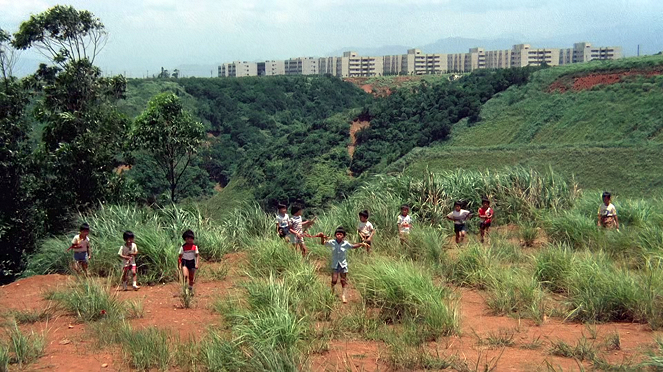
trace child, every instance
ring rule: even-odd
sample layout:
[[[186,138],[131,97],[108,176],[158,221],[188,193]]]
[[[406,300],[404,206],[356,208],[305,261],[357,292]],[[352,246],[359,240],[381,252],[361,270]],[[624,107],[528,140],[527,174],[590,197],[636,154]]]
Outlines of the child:
[[[183,274],[185,283],[188,279],[188,290],[191,295],[193,295],[193,288],[196,270],[198,269],[199,263],[199,252],[198,248],[194,243],[195,237],[193,231],[187,230],[183,233],[182,237],[185,242],[180,248],[179,253],[179,261]]]
[[[278,212],[276,216],[276,229],[277,233],[280,238],[285,239],[289,232],[289,221],[290,217],[287,213],[287,207],[283,204],[278,204]]]
[[[372,239],[375,233],[375,229],[373,225],[368,220],[369,214],[367,210],[362,210],[364,211],[359,212],[359,216],[360,222],[357,227],[357,230],[361,239],[362,243],[366,243],[367,245],[366,249],[369,254],[372,242]]]
[[[302,221],[303,208],[297,205],[292,206],[291,211],[292,216],[290,219],[289,230],[290,234],[290,243],[294,244],[296,249],[301,249],[302,255],[305,256],[307,252],[307,248],[304,243],[303,238],[305,235],[305,230],[315,223],[316,218],[315,216],[312,220]]]
[[[136,244],[134,243],[135,235],[130,231],[125,231],[123,234],[123,239],[125,244],[121,246],[118,252],[120,258],[124,259],[123,266],[122,280],[123,286],[123,290],[126,291],[127,289],[127,274],[130,270],[133,274],[133,289],[138,291],[139,287],[137,285],[137,274],[135,258],[138,252]]]
[[[411,216],[409,216],[409,205],[401,205],[401,213],[398,217],[397,222],[399,231],[400,241],[402,243],[404,243],[408,235],[409,235],[412,224]]]
[[[479,218],[481,219],[480,228],[480,240],[483,244],[485,234],[488,233],[489,227],[490,229],[492,219],[494,215],[492,208],[490,208],[490,201],[486,198],[482,198],[482,207],[478,211]]]
[[[330,248],[332,252],[331,268],[332,272],[331,281],[331,285],[332,293],[335,293],[335,286],[338,280],[339,274],[342,288],[342,294],[341,298],[343,303],[347,303],[346,291],[348,267],[347,260],[347,251],[350,249],[355,249],[364,246],[365,248],[368,244],[364,243],[352,244],[345,240],[346,233],[343,227],[338,227],[335,232],[335,239],[329,240],[324,243],[324,245]],[[322,235],[322,239],[327,238]]]
[[[614,206],[611,202],[611,194],[607,191],[602,194],[603,203],[600,206],[598,212],[598,226],[610,229],[615,228],[619,231],[619,225],[616,208]]]
[[[83,223],[80,227],[79,234],[74,237],[72,241],[71,245],[68,250],[71,249],[74,253],[74,269],[79,273],[79,267],[82,268],[84,274],[87,275],[88,262],[91,258],[90,242],[89,237],[90,226],[86,223]]]
[[[462,202],[457,200],[454,204],[454,210],[445,217],[454,222],[455,240],[457,244],[461,243],[463,241],[466,234],[466,230],[465,221],[472,215],[469,211],[461,208]]]

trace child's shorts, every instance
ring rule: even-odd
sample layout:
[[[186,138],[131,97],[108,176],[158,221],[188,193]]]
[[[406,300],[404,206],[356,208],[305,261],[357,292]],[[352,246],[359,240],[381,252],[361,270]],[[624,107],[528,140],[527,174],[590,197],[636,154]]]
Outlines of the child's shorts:
[[[78,262],[86,262],[88,261],[88,257],[87,252],[74,252],[74,260]]]
[[[135,264],[131,265],[123,266],[123,272],[130,271],[134,273],[135,275],[136,271],[136,265]]]
[[[284,238],[288,235],[287,228],[279,227],[278,232],[278,234],[280,238]]]
[[[182,259],[182,267],[185,267],[191,271],[193,270],[194,271],[196,270],[195,265],[195,260],[192,260]]]
[[[482,229],[483,230],[488,228],[491,227],[491,222],[481,222],[480,225],[480,229]]]
[[[454,232],[457,233],[464,231],[466,232],[466,225],[464,224],[454,224]]]
[[[300,244],[304,242],[303,240],[304,239],[296,236],[297,235],[291,234],[290,234],[290,243],[295,244]]]
[[[337,273],[347,273],[348,271],[348,267],[343,267],[339,264],[338,263],[337,267],[332,269],[332,272]]]

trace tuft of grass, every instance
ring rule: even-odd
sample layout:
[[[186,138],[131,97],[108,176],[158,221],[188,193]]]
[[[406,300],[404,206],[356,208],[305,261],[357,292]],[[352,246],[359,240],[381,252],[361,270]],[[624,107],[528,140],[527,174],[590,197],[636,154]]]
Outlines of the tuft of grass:
[[[144,316],[144,307],[142,302],[137,300],[132,300],[125,302],[126,304],[126,317],[129,318],[136,319],[145,317]]]
[[[605,346],[608,351],[621,350],[621,339],[620,335],[618,331],[614,331],[607,336],[604,342]]]
[[[194,300],[194,295],[190,290],[189,292],[188,283],[184,283],[181,287],[181,292],[180,290],[179,297],[180,303],[183,309],[189,309],[192,307]]]
[[[304,264],[301,253],[299,253],[282,241],[274,239],[262,239],[254,241],[248,252],[248,271],[252,276],[259,277],[268,277],[272,275],[279,277],[287,271],[295,267],[302,267]]]
[[[112,318],[116,319],[124,316],[125,305],[119,301],[116,294],[111,293],[109,283],[102,284],[98,280],[91,278],[79,278],[74,285],[67,289],[62,291],[52,292],[48,297],[61,305],[80,320],[85,321],[94,321],[106,318]]]
[[[543,342],[541,339],[541,335],[534,337],[528,342],[521,345],[520,348],[523,349],[532,350],[539,349],[543,346]]]
[[[658,371],[663,370],[663,338],[656,338],[657,349],[648,353],[649,358],[650,359],[642,363],[642,366],[649,367],[654,370]]]
[[[122,336],[122,350],[126,358],[130,361],[130,365],[134,368],[139,370],[146,371],[155,368],[166,371],[171,363],[172,357],[169,346],[169,334],[165,331],[152,326],[141,330],[132,330],[129,328],[125,328],[125,332]]]
[[[521,225],[519,230],[520,238],[524,246],[528,247],[532,247],[535,241],[538,236],[538,229],[536,225],[530,223]]]
[[[230,266],[225,265],[218,267],[210,267],[206,265],[200,270],[196,277],[207,279],[213,281],[223,281],[227,276],[229,272]]]
[[[471,245],[461,252],[456,262],[454,262],[450,269],[451,270],[450,277],[453,282],[462,286],[474,287],[480,289],[486,289],[491,280],[493,268],[496,264],[496,254],[491,246]]]
[[[531,274],[519,269],[504,268],[493,275],[489,286],[489,294],[487,300],[487,305],[497,314],[516,314],[521,317],[534,319],[539,324],[543,322],[546,313],[545,296],[537,280],[533,278]]]
[[[490,331],[484,338],[475,333],[475,335],[478,339],[479,344],[486,345],[497,348],[510,347],[515,345],[514,337],[515,338],[516,331],[513,329],[500,328],[499,330],[495,331]]]
[[[380,308],[381,317],[386,321],[400,323],[407,319],[418,324],[418,329],[425,339],[436,339],[438,336],[456,334],[459,329],[458,309],[452,292],[448,289],[435,284],[431,275],[422,268],[411,262],[395,261],[380,257],[375,259],[369,264],[358,264],[356,270],[357,274],[353,274],[356,286],[368,306]]]
[[[244,371],[249,370],[249,361],[239,343],[234,342],[223,336],[215,332],[211,332],[208,338],[201,343],[199,352],[201,363],[210,371]]]
[[[9,349],[6,345],[2,344],[0,344],[0,371],[3,372],[7,372],[8,370],[10,360]]]
[[[563,245],[553,245],[539,252],[535,256],[535,277],[541,284],[545,288],[553,292],[560,293],[564,293],[567,289],[567,281],[574,263],[575,257],[570,249]]]
[[[54,308],[49,304],[48,306],[42,309],[27,310],[19,311],[18,310],[10,311],[10,314],[18,324],[32,324],[38,322],[47,321],[54,316]]]
[[[591,361],[595,360],[598,354],[596,347],[593,342],[590,342],[586,337],[582,336],[576,343],[575,345],[570,345],[562,340],[552,341],[550,351],[552,355],[570,358],[574,358],[580,361],[586,360]]]
[[[442,356],[437,348],[434,354],[426,350],[423,345],[415,346],[408,345],[396,338],[388,341],[388,353],[387,362],[396,370],[442,370],[456,367],[456,358],[453,356]]]
[[[45,342],[45,336],[42,334],[37,334],[33,332],[29,334],[24,334],[19,328],[17,323],[14,323],[12,327],[10,328],[8,336],[9,342],[7,355],[9,363],[13,364],[17,364],[21,367],[25,365],[33,362],[40,358],[44,354]]]

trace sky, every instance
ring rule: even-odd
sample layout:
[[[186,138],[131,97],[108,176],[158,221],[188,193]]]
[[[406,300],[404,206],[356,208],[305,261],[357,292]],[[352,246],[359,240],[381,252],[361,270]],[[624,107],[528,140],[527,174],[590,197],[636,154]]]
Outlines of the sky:
[[[157,73],[161,66],[171,70],[178,67],[184,75],[209,75],[207,71],[220,63],[237,60],[252,61],[308,56],[325,56],[348,47],[366,48],[393,45],[416,47],[431,44],[440,39],[458,37],[488,40],[500,38],[530,43],[534,46],[552,47],[561,45],[537,45],[542,42],[571,45],[575,41],[590,41],[597,45],[596,39],[611,46],[621,43],[626,55],[634,55],[638,43],[643,54],[652,54],[663,50],[663,1],[655,0],[333,0],[73,0],[62,2],[47,0],[0,0],[0,28],[13,32],[32,14],[40,13],[55,5],[72,5],[80,10],[89,10],[102,20],[109,33],[109,41],[95,62],[108,74],[122,73],[132,78]],[[40,57],[34,52],[24,52],[21,68],[30,69]]]

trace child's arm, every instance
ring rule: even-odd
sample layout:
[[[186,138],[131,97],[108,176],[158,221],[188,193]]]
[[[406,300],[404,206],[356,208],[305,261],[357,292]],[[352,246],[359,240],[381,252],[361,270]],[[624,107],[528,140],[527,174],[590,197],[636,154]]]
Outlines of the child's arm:
[[[90,250],[91,245],[89,241],[87,247],[87,249],[88,260],[90,260],[92,258],[91,249]]]
[[[619,223],[617,214],[615,212],[614,217],[615,221],[616,229],[619,230]]]
[[[199,265],[199,255],[200,254],[196,253],[195,258],[195,268],[198,269]]]
[[[368,244],[366,243],[355,243],[357,244],[352,244],[352,248],[355,249],[362,247],[368,247]]]

